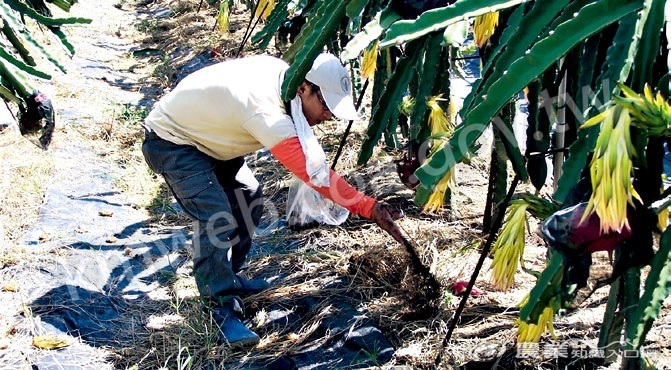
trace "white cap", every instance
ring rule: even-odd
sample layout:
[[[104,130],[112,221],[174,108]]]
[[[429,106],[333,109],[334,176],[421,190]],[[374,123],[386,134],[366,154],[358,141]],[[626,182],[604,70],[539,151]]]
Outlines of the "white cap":
[[[311,69],[306,76],[306,80],[318,86],[329,110],[338,118],[349,120],[355,120],[359,118],[352,99],[352,89],[350,77],[346,69],[341,63],[339,59],[333,55],[328,53],[321,53],[315,60]]]

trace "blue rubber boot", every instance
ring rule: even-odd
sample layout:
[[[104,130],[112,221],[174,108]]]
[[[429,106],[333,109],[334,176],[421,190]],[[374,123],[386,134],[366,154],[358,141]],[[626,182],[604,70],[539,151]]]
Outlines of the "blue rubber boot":
[[[248,279],[240,275],[236,275],[241,287],[238,293],[242,296],[246,296],[256,294],[261,292],[269,287],[269,283],[262,279]]]
[[[247,328],[241,320],[239,314],[229,307],[216,307],[211,309],[212,316],[219,329],[218,337],[221,342],[235,348],[240,348],[254,346],[260,342],[260,337],[251,330]]]

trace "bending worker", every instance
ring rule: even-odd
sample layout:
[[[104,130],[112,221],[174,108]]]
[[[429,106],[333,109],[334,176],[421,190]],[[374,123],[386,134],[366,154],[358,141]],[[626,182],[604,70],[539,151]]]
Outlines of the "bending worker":
[[[393,220],[403,217],[401,212],[356,190],[326,165],[325,156],[309,128],[333,117],[351,120],[357,119],[357,113],[352,101],[350,77],[336,56],[327,53],[319,55],[299,88],[295,99],[285,104],[281,99],[281,87],[288,65],[280,59],[265,55],[260,55],[231,60],[203,68],[186,77],[157,103],[144,122],[145,134],[142,150],[149,167],[155,172],[162,175],[178,202],[194,222],[193,252],[193,270],[200,295],[209,302],[209,309],[220,330],[219,340],[237,348],[259,343],[259,336],[245,326],[241,320],[244,316],[241,295],[259,292],[268,286],[264,279],[251,280],[238,275],[246,266],[246,258],[251,246],[251,238],[263,211],[262,189],[245,162],[244,156],[265,146],[281,164],[320,193],[353,213],[372,220],[396,239],[402,240],[400,230]]]

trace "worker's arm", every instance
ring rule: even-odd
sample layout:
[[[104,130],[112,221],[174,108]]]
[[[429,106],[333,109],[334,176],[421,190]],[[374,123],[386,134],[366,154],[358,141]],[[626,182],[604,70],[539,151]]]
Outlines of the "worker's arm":
[[[387,204],[376,200],[358,191],[331,169],[330,174],[330,187],[318,187],[311,184],[306,169],[306,159],[299,141],[298,137],[291,137],[270,148],[271,153],[278,161],[299,178],[325,197],[344,207],[354,214],[360,215],[373,221],[397,240],[402,242],[402,233],[394,221],[403,216],[402,212],[395,210]]]

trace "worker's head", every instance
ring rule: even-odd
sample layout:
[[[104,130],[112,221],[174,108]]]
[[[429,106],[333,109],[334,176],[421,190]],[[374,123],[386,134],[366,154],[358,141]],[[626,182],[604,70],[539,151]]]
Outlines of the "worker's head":
[[[323,53],[316,58],[311,69],[306,75],[306,79],[299,88],[298,93],[302,100],[303,113],[311,126],[330,119],[334,116],[341,119],[354,120],[359,118],[353,103],[350,77],[346,69],[333,54]]]

